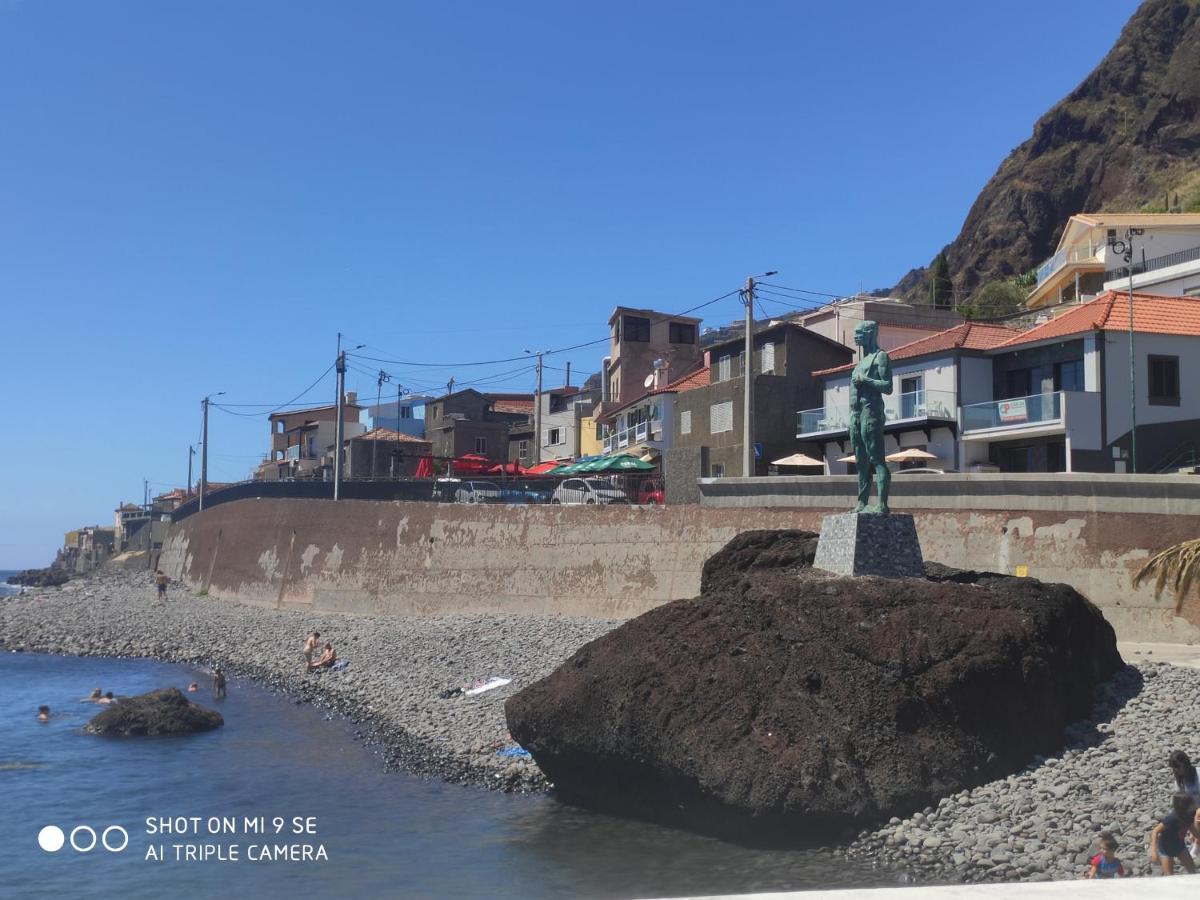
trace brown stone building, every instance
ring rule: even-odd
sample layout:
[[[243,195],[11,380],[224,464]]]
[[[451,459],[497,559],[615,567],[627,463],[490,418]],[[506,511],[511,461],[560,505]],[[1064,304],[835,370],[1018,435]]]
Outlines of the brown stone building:
[[[617,409],[644,394],[647,389],[646,380],[653,375],[659,361],[660,383],[666,383],[698,368],[702,363],[703,354],[699,346],[698,335],[700,319],[686,316],[674,316],[650,310],[617,307],[610,318],[610,353],[602,373],[602,399],[594,415],[602,420]]]
[[[378,428],[346,440],[345,478],[393,478],[413,476],[421,459],[432,454],[430,441],[389,429]]]
[[[801,450],[796,441],[796,410],[822,402],[822,384],[811,372],[853,361],[853,351],[837,342],[791,322],[772,322],[758,330],[754,337],[754,397],[753,440],[763,446],[753,474],[766,475],[769,461]],[[709,347],[710,375],[708,384],[678,393],[675,402],[674,448],[698,448],[700,477],[741,476],[743,472],[744,343],[741,337]]]
[[[513,426],[524,426],[530,422],[533,410],[533,395],[527,394],[483,393],[469,388],[437,398],[426,405],[426,439],[431,445],[433,456],[437,459],[455,458],[470,453],[478,453],[498,462],[507,459],[509,454],[509,429]]]

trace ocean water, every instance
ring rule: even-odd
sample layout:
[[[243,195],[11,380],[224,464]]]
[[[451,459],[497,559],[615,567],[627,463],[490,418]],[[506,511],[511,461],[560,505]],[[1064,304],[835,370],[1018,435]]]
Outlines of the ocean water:
[[[511,796],[384,772],[377,757],[353,738],[352,725],[235,679],[224,702],[212,699],[204,673],[187,667],[149,661],[0,653],[0,784],[6,812],[0,817],[0,894],[17,897],[121,896],[127,898],[247,896],[436,897],[637,897],[896,884],[894,874],[849,865],[817,851],[763,851],[747,849],[669,829],[572,809],[543,796]],[[82,731],[99,707],[81,700],[96,686],[123,696],[195,680],[204,686],[195,699],[222,712],[226,726],[213,732],[176,738],[104,739]],[[251,859],[264,853],[251,848],[277,844],[322,847],[325,860]],[[69,841],[54,853],[39,847],[39,835],[47,825],[60,828]],[[126,829],[129,844],[120,851],[105,850],[100,840],[111,825]],[[150,834],[147,820],[186,818],[180,834]],[[48,724],[36,721],[36,708],[45,703],[52,708]],[[206,859],[186,857],[206,844],[215,848]],[[107,841],[114,849],[124,842],[120,830],[112,830]],[[161,850],[162,859],[147,858],[149,849]]]
[[[17,574],[17,570],[0,570],[0,598],[15,594],[20,593],[22,587],[15,585],[8,585],[7,578],[13,575]]]

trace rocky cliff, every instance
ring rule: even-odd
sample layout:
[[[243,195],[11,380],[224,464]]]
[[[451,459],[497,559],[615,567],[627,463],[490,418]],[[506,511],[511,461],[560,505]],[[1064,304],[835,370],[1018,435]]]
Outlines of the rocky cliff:
[[[1129,21],[1114,47],[1090,75],[1073,91],[1038,120],[1031,137],[1012,152],[976,199],[957,238],[945,249],[954,285],[962,298],[986,283],[1024,273],[1052,254],[1068,217],[1083,211],[1200,211],[1200,2],[1196,0],[1147,0]],[[928,295],[928,269],[909,271],[893,292],[916,300]]]

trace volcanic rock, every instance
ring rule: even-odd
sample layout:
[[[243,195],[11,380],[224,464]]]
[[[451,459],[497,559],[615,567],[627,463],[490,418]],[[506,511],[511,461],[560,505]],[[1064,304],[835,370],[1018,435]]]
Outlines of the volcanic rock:
[[[128,698],[123,698],[111,705],[91,719],[85,730],[95,734],[127,736],[187,734],[211,730],[224,725],[220,714],[191,702],[176,688],[171,687]]]
[[[6,583],[32,587],[57,587],[69,581],[69,575],[61,569],[53,567],[24,570],[8,577]]]
[[[1063,746],[1066,726],[1090,713],[1094,688],[1124,668],[1111,627],[1093,605],[1069,586],[1014,578],[939,570],[937,579],[836,578],[797,564],[805,536],[742,534],[705,568],[706,595],[660,606],[583,647],[553,673],[510,698],[505,707],[511,735],[528,750],[565,801],[754,843],[829,843],[849,830],[932,806],[941,798],[1017,771],[1037,754],[1052,755]]]

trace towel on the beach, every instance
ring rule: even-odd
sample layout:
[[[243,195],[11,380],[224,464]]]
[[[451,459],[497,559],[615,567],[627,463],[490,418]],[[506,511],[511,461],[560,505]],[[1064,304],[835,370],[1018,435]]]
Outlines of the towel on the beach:
[[[511,683],[512,679],[510,678],[492,677],[484,682],[462,692],[466,695],[476,695]]]
[[[344,660],[337,660],[333,665],[329,667],[331,671],[340,671],[348,666],[348,661]]]
[[[507,748],[497,751],[496,756],[509,757],[531,758],[531,753],[523,747],[517,746],[518,747]]]

